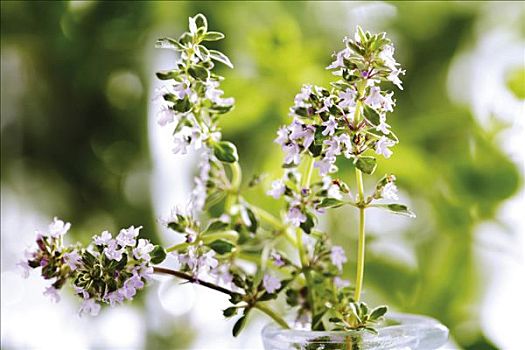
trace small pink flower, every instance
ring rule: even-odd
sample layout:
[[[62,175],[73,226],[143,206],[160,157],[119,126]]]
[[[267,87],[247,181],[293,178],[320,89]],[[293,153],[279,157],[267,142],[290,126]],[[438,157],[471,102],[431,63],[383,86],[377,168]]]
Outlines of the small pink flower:
[[[281,283],[279,279],[271,275],[267,274],[263,276],[263,286],[268,293],[273,293],[281,287]]]
[[[75,251],[72,251],[72,252],[64,254],[64,259],[66,263],[70,268],[74,272],[81,263],[81,258],[79,254]]]
[[[54,237],[56,238],[63,235],[67,233],[71,226],[71,224],[70,223],[66,223],[56,217],[54,217],[54,221],[49,225],[49,235],[50,237]]]
[[[343,248],[339,246],[333,246],[331,250],[330,257],[333,264],[341,271],[344,263],[348,260],[347,259]]]
[[[294,226],[299,227],[301,223],[305,222],[307,218],[305,214],[303,214],[299,207],[291,207],[286,216],[287,221],[294,225]]]
[[[93,237],[93,241],[95,245],[104,245],[108,243],[112,238],[112,237],[111,233],[107,231],[103,231],[100,235],[101,236],[95,236]]]
[[[139,239],[137,247],[133,249],[133,255],[134,255],[136,259],[141,259],[145,261],[150,261],[151,259],[149,253],[153,251],[154,249],[154,245],[149,242],[148,240],[144,239]]]
[[[282,179],[280,179],[272,182],[272,189],[268,191],[267,190],[267,194],[271,196],[276,199],[280,198],[284,193],[286,188],[284,183]]]

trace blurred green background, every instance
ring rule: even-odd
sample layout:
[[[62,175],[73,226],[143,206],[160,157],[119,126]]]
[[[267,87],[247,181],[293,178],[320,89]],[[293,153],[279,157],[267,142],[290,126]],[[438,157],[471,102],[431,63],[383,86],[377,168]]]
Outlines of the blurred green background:
[[[267,180],[279,175],[281,153],[277,145],[271,144],[278,126],[289,122],[288,110],[303,82],[327,86],[333,77],[323,68],[331,62],[331,53],[342,48],[341,38],[352,33],[356,24],[372,31],[386,31],[396,44],[396,58],[407,71],[403,91],[396,91],[397,109],[388,119],[401,140],[391,160],[381,162],[377,174],[395,172],[404,197],[419,215],[415,221],[387,217],[379,213],[370,217],[366,276],[365,281],[371,303],[387,303],[397,310],[432,315],[449,326],[458,345],[467,349],[497,349],[497,341],[483,333],[482,309],[491,275],[482,249],[506,255],[508,245],[496,243],[523,234],[502,220],[502,206],[522,191],[523,169],[508,143],[522,118],[525,89],[523,50],[525,14],[523,3],[391,2],[358,3],[330,2],[1,2],[1,102],[1,174],[2,194],[9,192],[10,200],[22,200],[30,209],[48,217],[56,215],[74,223],[76,238],[85,241],[104,228],[114,229],[132,224],[143,224],[145,234],[157,241],[161,240],[150,194],[150,176],[153,166],[148,137],[148,115],[157,58],[167,54],[153,49],[154,40],[161,36],[178,36],[187,27],[187,17],[202,11],[208,18],[210,28],[224,32],[227,38],[215,46],[229,55],[236,69],[221,68],[226,96],[234,96],[237,102],[235,110],[224,118],[224,137],[237,143],[245,176],[267,172]],[[192,339],[183,317],[172,319],[174,332],[162,335],[152,326],[146,327],[145,348],[188,347]],[[342,209],[332,213],[326,224],[337,243],[344,245],[350,260],[354,259],[356,221]],[[499,228],[491,233],[489,243],[478,236],[479,226],[494,221]],[[485,39],[501,32],[506,34],[493,51]],[[522,114],[495,107],[511,99]],[[17,254],[3,249],[2,268]],[[351,168],[341,163],[342,174],[352,184]],[[486,85],[475,87],[480,75],[489,75]],[[516,62],[503,58],[515,54],[516,47],[522,56]],[[260,200],[263,188],[247,195]],[[264,198],[263,206],[272,209],[272,199]],[[1,339],[9,349],[10,339],[4,333]],[[17,232],[3,232],[3,241]],[[194,324],[194,337],[203,336]],[[9,202],[3,199],[2,217]],[[345,272],[348,278],[353,277],[353,268]]]

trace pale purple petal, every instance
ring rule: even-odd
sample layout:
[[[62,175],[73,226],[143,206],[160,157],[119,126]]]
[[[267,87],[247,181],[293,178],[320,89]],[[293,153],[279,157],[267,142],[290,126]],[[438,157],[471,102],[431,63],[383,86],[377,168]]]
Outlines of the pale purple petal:
[[[281,287],[281,283],[279,279],[269,274],[265,274],[263,278],[263,286],[268,293],[273,293]]]

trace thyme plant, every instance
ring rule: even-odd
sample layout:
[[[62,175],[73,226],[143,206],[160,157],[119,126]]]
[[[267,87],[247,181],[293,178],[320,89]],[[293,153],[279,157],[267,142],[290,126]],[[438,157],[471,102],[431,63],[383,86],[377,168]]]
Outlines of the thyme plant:
[[[405,74],[393,57],[394,47],[384,33],[374,34],[357,29],[355,38],[344,38],[344,49],[334,55],[335,60],[327,67],[337,77],[329,89],[305,84],[296,96],[290,111],[292,123],[279,129],[275,140],[284,152],[284,176],[273,182],[267,193],[277,199],[284,198],[284,207],[277,217],[242,196],[247,188],[261,185],[255,181],[244,183],[235,144],[222,139],[219,120],[234,107],[234,98],[225,98],[220,86],[224,78],[215,73],[215,65],[219,63],[234,68],[226,54],[205,47],[207,42],[223,39],[223,33],[208,30],[206,18],[200,14],[189,18],[189,30],[177,39],[164,38],[157,41],[157,47],[175,51],[177,57],[173,68],[156,74],[165,83],[159,91],[162,106],[159,113],[158,124],[173,131],[173,153],[186,154],[190,148],[200,153],[201,159],[190,200],[186,206],[175,208],[165,224],[184,241],[165,248],[138,237],[141,227],[123,229],[116,235],[106,231],[94,236],[89,246],[66,245],[63,240],[71,225],[56,218],[45,232],[38,233],[35,246],[26,252],[26,258],[19,264],[27,275],[30,270],[40,268],[42,277],[53,281],[44,293],[59,301],[58,290],[68,283],[83,302],[79,313],[97,315],[102,305],[115,306],[133,298],[156,273],[170,275],[228,295],[231,305],[222,312],[226,318],[237,317],[232,334],[237,337],[253,310],[259,310],[284,328],[293,327],[273,305],[280,296],[295,315],[296,322],[311,330],[367,330],[375,333],[374,325],[387,313],[386,305],[370,309],[362,300],[365,253],[365,211],[370,208],[385,209],[396,214],[414,216],[403,204],[380,201],[398,199],[395,175],[385,174],[370,193],[365,192],[362,176],[374,174],[377,155],[389,158],[398,140],[387,122],[387,113],[392,112],[395,104],[392,93],[383,88],[391,83],[402,89],[399,76]],[[347,261],[344,248],[332,244],[328,233],[318,229],[318,218],[328,210],[347,205],[355,207],[359,211],[356,279],[354,283],[342,279],[343,266]],[[351,162],[355,168],[355,189],[338,176],[337,162]],[[179,262],[176,270],[160,265],[169,253]]]

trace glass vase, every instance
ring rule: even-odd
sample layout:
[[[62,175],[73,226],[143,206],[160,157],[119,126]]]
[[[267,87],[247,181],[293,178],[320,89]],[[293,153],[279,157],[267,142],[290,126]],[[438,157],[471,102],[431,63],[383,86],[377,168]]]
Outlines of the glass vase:
[[[331,349],[352,350],[384,349],[409,350],[425,350],[440,349],[448,340],[448,329],[435,319],[426,316],[396,313],[388,313],[384,322],[375,327],[379,331],[377,335],[364,330],[354,331],[311,331],[299,328],[291,329],[284,329],[273,323],[265,326],[262,331],[264,350],[287,350],[291,349],[304,350],[327,350]]]

